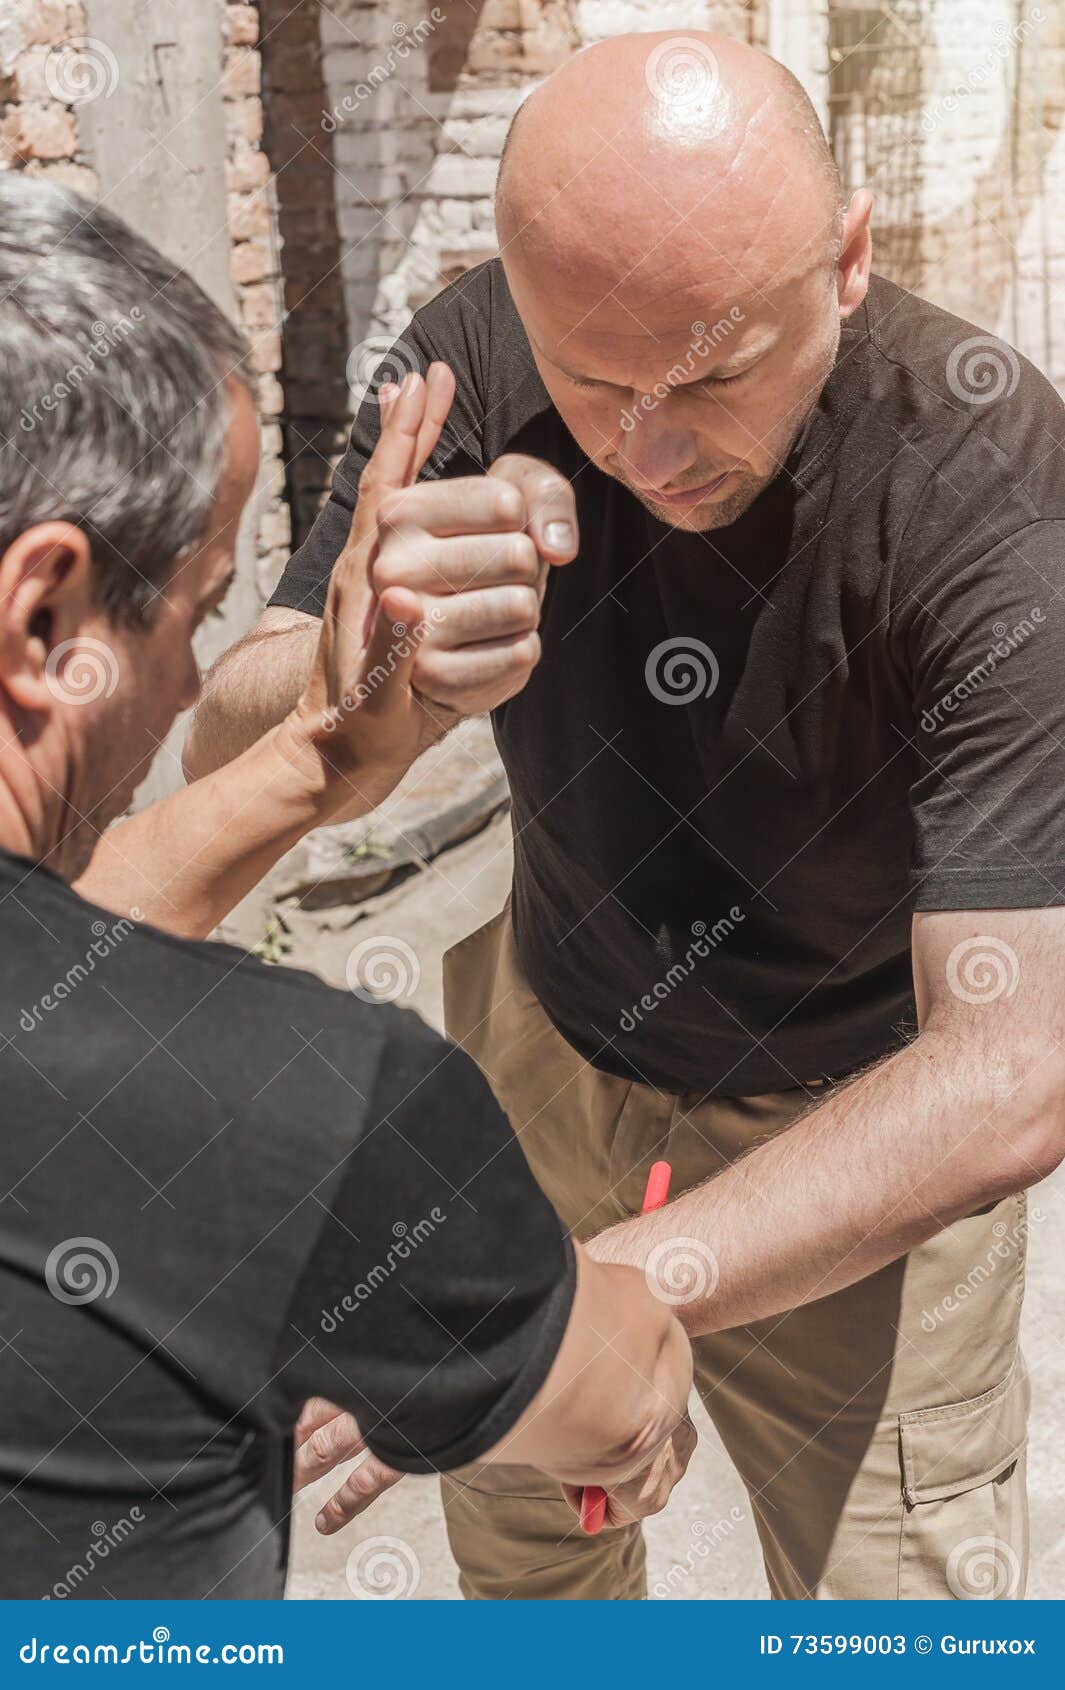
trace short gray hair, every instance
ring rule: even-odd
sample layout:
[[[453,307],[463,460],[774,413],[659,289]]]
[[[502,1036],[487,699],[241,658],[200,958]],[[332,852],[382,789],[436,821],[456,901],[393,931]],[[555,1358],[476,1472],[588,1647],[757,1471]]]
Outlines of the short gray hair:
[[[31,525],[59,518],[77,525],[89,538],[101,602],[115,619],[146,622],[178,556],[204,540],[224,458],[231,411],[228,376],[252,389],[246,340],[196,283],[114,215],[56,184],[0,172],[0,553]]]

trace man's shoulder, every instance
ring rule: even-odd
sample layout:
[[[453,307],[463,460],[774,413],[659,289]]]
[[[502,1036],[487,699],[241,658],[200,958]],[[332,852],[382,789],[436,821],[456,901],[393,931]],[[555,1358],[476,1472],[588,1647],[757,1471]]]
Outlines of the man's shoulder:
[[[1035,364],[1001,335],[980,326],[880,276],[872,276],[864,313],[869,345],[884,372],[893,372],[896,380],[909,383],[924,400],[930,425],[965,433],[976,423],[991,437],[1000,429],[1008,439],[1021,417],[1053,428],[1055,438],[1060,437],[1065,408],[1060,394]]]
[[[850,349],[860,351],[850,380],[859,389],[850,411],[846,450],[863,485],[869,484],[869,462],[883,460],[879,499],[898,506],[889,530],[917,533],[904,514],[917,515],[924,548],[933,546],[937,530],[952,543],[963,532],[976,548],[1035,522],[1065,519],[1065,405],[1051,382],[1006,339],[880,277],[874,275],[859,322],[850,331]]]

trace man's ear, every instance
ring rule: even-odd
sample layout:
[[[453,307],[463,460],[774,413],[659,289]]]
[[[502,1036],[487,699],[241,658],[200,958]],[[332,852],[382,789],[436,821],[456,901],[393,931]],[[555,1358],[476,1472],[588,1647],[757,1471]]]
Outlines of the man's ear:
[[[868,288],[872,257],[872,241],[870,223],[873,199],[868,189],[860,189],[852,197],[846,211],[841,252],[839,257],[837,286],[841,321],[847,319],[864,301]]]
[[[56,521],[39,524],[23,532],[0,556],[0,686],[17,708],[31,714],[49,710],[56,702],[55,657],[65,642],[72,642],[95,614],[92,596],[91,549],[86,535],[72,523]]]

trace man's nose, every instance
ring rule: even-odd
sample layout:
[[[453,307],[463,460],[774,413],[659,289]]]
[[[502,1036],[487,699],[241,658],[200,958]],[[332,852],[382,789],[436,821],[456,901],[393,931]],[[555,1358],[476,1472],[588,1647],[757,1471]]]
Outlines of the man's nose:
[[[631,486],[651,494],[671,485],[697,462],[698,454],[696,438],[692,430],[671,420],[665,415],[666,407],[653,399],[638,397],[622,419],[617,455]]]

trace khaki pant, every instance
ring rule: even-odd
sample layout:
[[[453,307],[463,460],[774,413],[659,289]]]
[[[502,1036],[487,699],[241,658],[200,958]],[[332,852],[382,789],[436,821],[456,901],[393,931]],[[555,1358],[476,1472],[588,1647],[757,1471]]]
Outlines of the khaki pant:
[[[1026,1236],[1025,1203],[1021,1195],[955,1224],[902,1260],[848,1289],[778,1318],[698,1339],[694,1346],[697,1391],[747,1489],[772,1595],[781,1598],[1022,1597],[1027,1569],[1027,1514],[1024,1477],[1028,1388],[1018,1344]],[[660,1156],[672,1163],[674,1197],[790,1122],[817,1092],[799,1088],[765,1095],[706,1099],[667,1095],[601,1072],[584,1061],[553,1028],[520,972],[507,910],[444,957],[447,1031],[480,1063],[518,1135],[540,1184],[579,1239],[638,1211],[649,1165]],[[642,1533],[638,1527],[584,1538],[555,1485],[534,1470],[516,1467],[470,1468],[444,1481],[445,1517],[465,1596],[483,1599],[640,1599],[646,1594]],[[693,1523],[690,1565],[697,1565],[699,1539],[719,1546],[735,1523],[709,1518]],[[677,1567],[661,1593],[683,1594],[683,1567]]]

